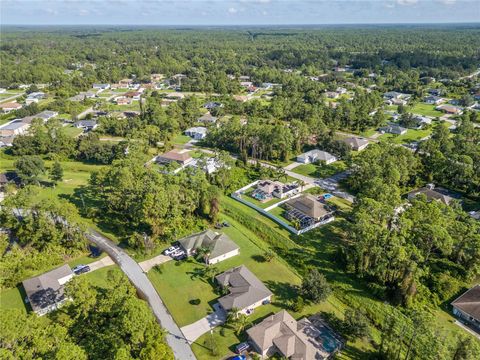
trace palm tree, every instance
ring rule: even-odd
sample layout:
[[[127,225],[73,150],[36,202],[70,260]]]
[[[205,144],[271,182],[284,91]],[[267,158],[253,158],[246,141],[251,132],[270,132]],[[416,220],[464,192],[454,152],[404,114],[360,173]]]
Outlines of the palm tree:
[[[209,249],[205,247],[201,247],[197,249],[196,252],[197,259],[199,258],[203,260],[205,264],[209,265],[208,264],[208,262],[210,254],[210,249]]]
[[[247,315],[240,313],[238,315],[234,325],[236,334],[239,335],[243,332],[249,323],[249,321]]]
[[[301,191],[302,193],[303,191],[303,189],[306,184],[306,182],[302,180],[298,180],[298,183],[300,187]]]
[[[217,271],[218,269],[214,266],[206,266],[203,272],[203,276],[209,279],[213,282],[214,280],[214,278],[218,271]]]

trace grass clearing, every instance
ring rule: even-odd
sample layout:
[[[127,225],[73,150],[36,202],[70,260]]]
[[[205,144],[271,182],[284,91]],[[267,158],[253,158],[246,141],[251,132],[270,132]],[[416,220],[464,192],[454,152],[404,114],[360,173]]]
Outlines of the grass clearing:
[[[378,137],[378,140],[385,141],[391,141],[394,143],[399,144],[408,143],[421,140],[421,139],[430,135],[432,131],[431,129],[419,130],[412,129],[408,129],[406,134],[400,135],[391,134],[387,133],[382,135]]]
[[[66,134],[67,135],[73,138],[75,138],[79,136],[79,135],[83,133],[83,129],[74,127],[75,126],[66,126],[63,128]]]
[[[339,172],[345,171],[347,169],[347,165],[342,161],[337,161],[329,165],[317,164],[303,164],[296,167],[291,171],[301,175],[308,176],[316,178],[326,178],[331,176]]]
[[[409,109],[409,112],[415,114],[424,115],[422,116],[440,117],[444,114],[440,111],[434,109],[438,105],[434,105],[423,103],[418,103],[413,106],[413,107]]]
[[[173,143],[176,144],[181,145],[185,144],[191,140],[191,138],[190,137],[185,135],[179,134],[173,138]]]

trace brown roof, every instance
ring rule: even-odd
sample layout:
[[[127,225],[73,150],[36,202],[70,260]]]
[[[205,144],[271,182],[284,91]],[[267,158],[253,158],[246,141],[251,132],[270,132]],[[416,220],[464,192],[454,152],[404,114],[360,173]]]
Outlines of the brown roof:
[[[235,308],[242,310],[272,295],[269,289],[247,268],[243,265],[230,269],[223,273],[216,276],[215,278],[218,283],[229,288],[229,294],[224,296],[219,299],[219,302],[226,311]]]
[[[5,103],[2,103],[0,104],[0,108],[21,108],[22,106],[21,104],[14,102],[9,102]]]
[[[175,149],[163,154],[158,157],[161,160],[184,162],[192,158],[190,156],[188,151],[184,151]]]
[[[477,285],[468,290],[458,298],[452,302],[452,305],[463,312],[474,318],[478,321],[480,321],[480,284]]]
[[[285,309],[275,314],[268,317],[257,325],[247,330],[247,333],[252,341],[256,344],[258,348],[264,352],[274,346],[282,356],[290,359],[301,360],[307,360],[319,358],[323,358],[320,347],[315,338],[318,334],[318,330],[313,328],[308,321],[301,322],[297,322]]]
[[[310,194],[308,194],[291,200],[287,202],[288,205],[296,209],[309,217],[317,219],[323,217],[329,213],[328,209],[319,201],[318,201],[316,197]]]
[[[353,148],[359,148],[369,143],[368,140],[362,138],[354,137],[350,137],[352,138],[347,138],[343,140],[344,142]]]

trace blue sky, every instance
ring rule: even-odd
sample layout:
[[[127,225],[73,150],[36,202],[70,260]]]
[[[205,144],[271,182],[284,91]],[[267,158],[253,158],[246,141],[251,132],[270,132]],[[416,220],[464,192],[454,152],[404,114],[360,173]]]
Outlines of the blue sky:
[[[161,25],[225,25],[290,24],[340,24],[363,23],[434,23],[457,22],[480,22],[480,0],[0,0],[0,24],[68,24],[72,25],[83,24]]]

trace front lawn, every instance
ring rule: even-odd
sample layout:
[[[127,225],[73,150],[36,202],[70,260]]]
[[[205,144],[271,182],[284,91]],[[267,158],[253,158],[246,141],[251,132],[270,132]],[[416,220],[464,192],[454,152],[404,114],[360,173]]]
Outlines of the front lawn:
[[[414,114],[423,115],[423,116],[440,117],[444,115],[441,111],[435,110],[436,105],[427,104],[422,102],[416,104],[411,108],[408,111]]]
[[[192,138],[188,136],[180,134],[173,138],[173,144],[176,144],[181,145],[185,144],[191,140],[192,140]]]
[[[292,171],[301,175],[308,176],[316,178],[327,178],[335,174],[346,170],[347,168],[346,164],[342,161],[337,161],[329,165],[309,164],[303,164],[295,167]]]
[[[378,137],[378,140],[384,140],[391,141],[397,144],[409,143],[420,140],[426,137],[431,134],[432,130],[430,129],[424,129],[418,130],[412,129],[408,129],[406,133],[402,135],[398,135],[386,133]]]
[[[79,135],[83,133],[83,129],[74,127],[75,126],[68,126],[68,125],[63,128],[65,132],[65,134],[73,138],[75,138],[79,136]]]

